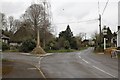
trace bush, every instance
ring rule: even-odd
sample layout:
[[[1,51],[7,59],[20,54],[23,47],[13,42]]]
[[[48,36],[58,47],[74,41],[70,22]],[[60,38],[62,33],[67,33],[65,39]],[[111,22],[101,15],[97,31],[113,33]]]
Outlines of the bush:
[[[94,49],[95,52],[104,52],[103,45],[96,45]]]
[[[9,45],[3,42],[2,43],[2,49],[3,51],[8,50],[10,49]]]
[[[21,47],[20,45],[19,51],[25,52],[29,52],[33,50],[35,46],[36,46],[35,41],[34,41],[30,39],[29,40],[23,41]]]
[[[69,49],[70,48],[70,44],[68,40],[64,41],[64,47],[65,49]]]

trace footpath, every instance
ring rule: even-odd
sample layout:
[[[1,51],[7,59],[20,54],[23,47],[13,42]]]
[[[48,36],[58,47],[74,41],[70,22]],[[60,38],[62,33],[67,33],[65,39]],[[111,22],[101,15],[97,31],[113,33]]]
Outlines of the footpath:
[[[2,62],[2,68],[4,69],[2,73],[3,73],[2,76],[3,80],[5,78],[43,78],[38,69],[34,66],[33,65],[21,62],[13,61],[4,61],[6,62]]]

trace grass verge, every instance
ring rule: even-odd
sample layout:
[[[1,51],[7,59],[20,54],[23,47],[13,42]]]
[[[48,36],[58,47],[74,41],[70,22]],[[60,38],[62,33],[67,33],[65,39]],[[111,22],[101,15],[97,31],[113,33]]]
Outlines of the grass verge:
[[[61,53],[68,52],[72,52],[77,51],[72,49],[68,50],[66,49],[62,49],[60,50],[49,50],[45,52],[50,53]]]
[[[89,47],[84,47],[78,50],[72,49],[67,49],[55,50],[49,50],[45,52],[49,53],[59,53],[70,52],[74,52],[83,50],[88,48]]]

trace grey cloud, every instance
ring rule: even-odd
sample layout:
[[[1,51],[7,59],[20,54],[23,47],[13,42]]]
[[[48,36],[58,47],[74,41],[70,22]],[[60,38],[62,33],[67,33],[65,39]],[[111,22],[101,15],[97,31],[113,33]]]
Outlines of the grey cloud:
[[[2,11],[8,14],[19,13],[22,11],[23,11],[24,7],[24,3],[20,2],[14,3],[10,2],[6,2],[1,4],[2,5],[1,8],[2,6]]]

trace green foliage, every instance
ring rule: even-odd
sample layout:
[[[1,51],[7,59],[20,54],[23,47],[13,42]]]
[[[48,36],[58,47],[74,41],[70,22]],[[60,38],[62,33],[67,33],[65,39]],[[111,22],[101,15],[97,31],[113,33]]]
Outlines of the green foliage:
[[[33,50],[36,45],[34,41],[30,39],[23,41],[21,46],[20,46],[19,50],[23,52],[29,52]]]
[[[70,44],[68,40],[67,39],[64,43],[64,47],[65,49],[69,49],[70,48]]]
[[[72,33],[70,28],[69,25],[68,25],[66,30],[61,32],[60,31],[59,38],[61,38],[62,37],[70,42],[73,36],[73,33]]]
[[[108,43],[110,43],[113,36],[113,35],[109,27],[107,29],[107,35]]]
[[[95,52],[103,52],[104,50],[103,45],[96,45],[94,49]]]
[[[78,45],[75,37],[73,37],[70,42],[71,48],[74,49],[78,49]]]
[[[69,52],[73,52],[77,50],[69,49],[61,49],[59,50],[49,50],[46,52],[51,53],[62,53]]]
[[[75,37],[73,37],[73,33],[72,33],[69,25],[68,25],[66,30],[61,32],[60,32],[58,40],[60,50],[62,48],[67,49],[71,48],[72,49],[78,49],[77,41]]]
[[[3,51],[8,50],[10,49],[9,45],[3,42],[2,43],[2,49]]]

